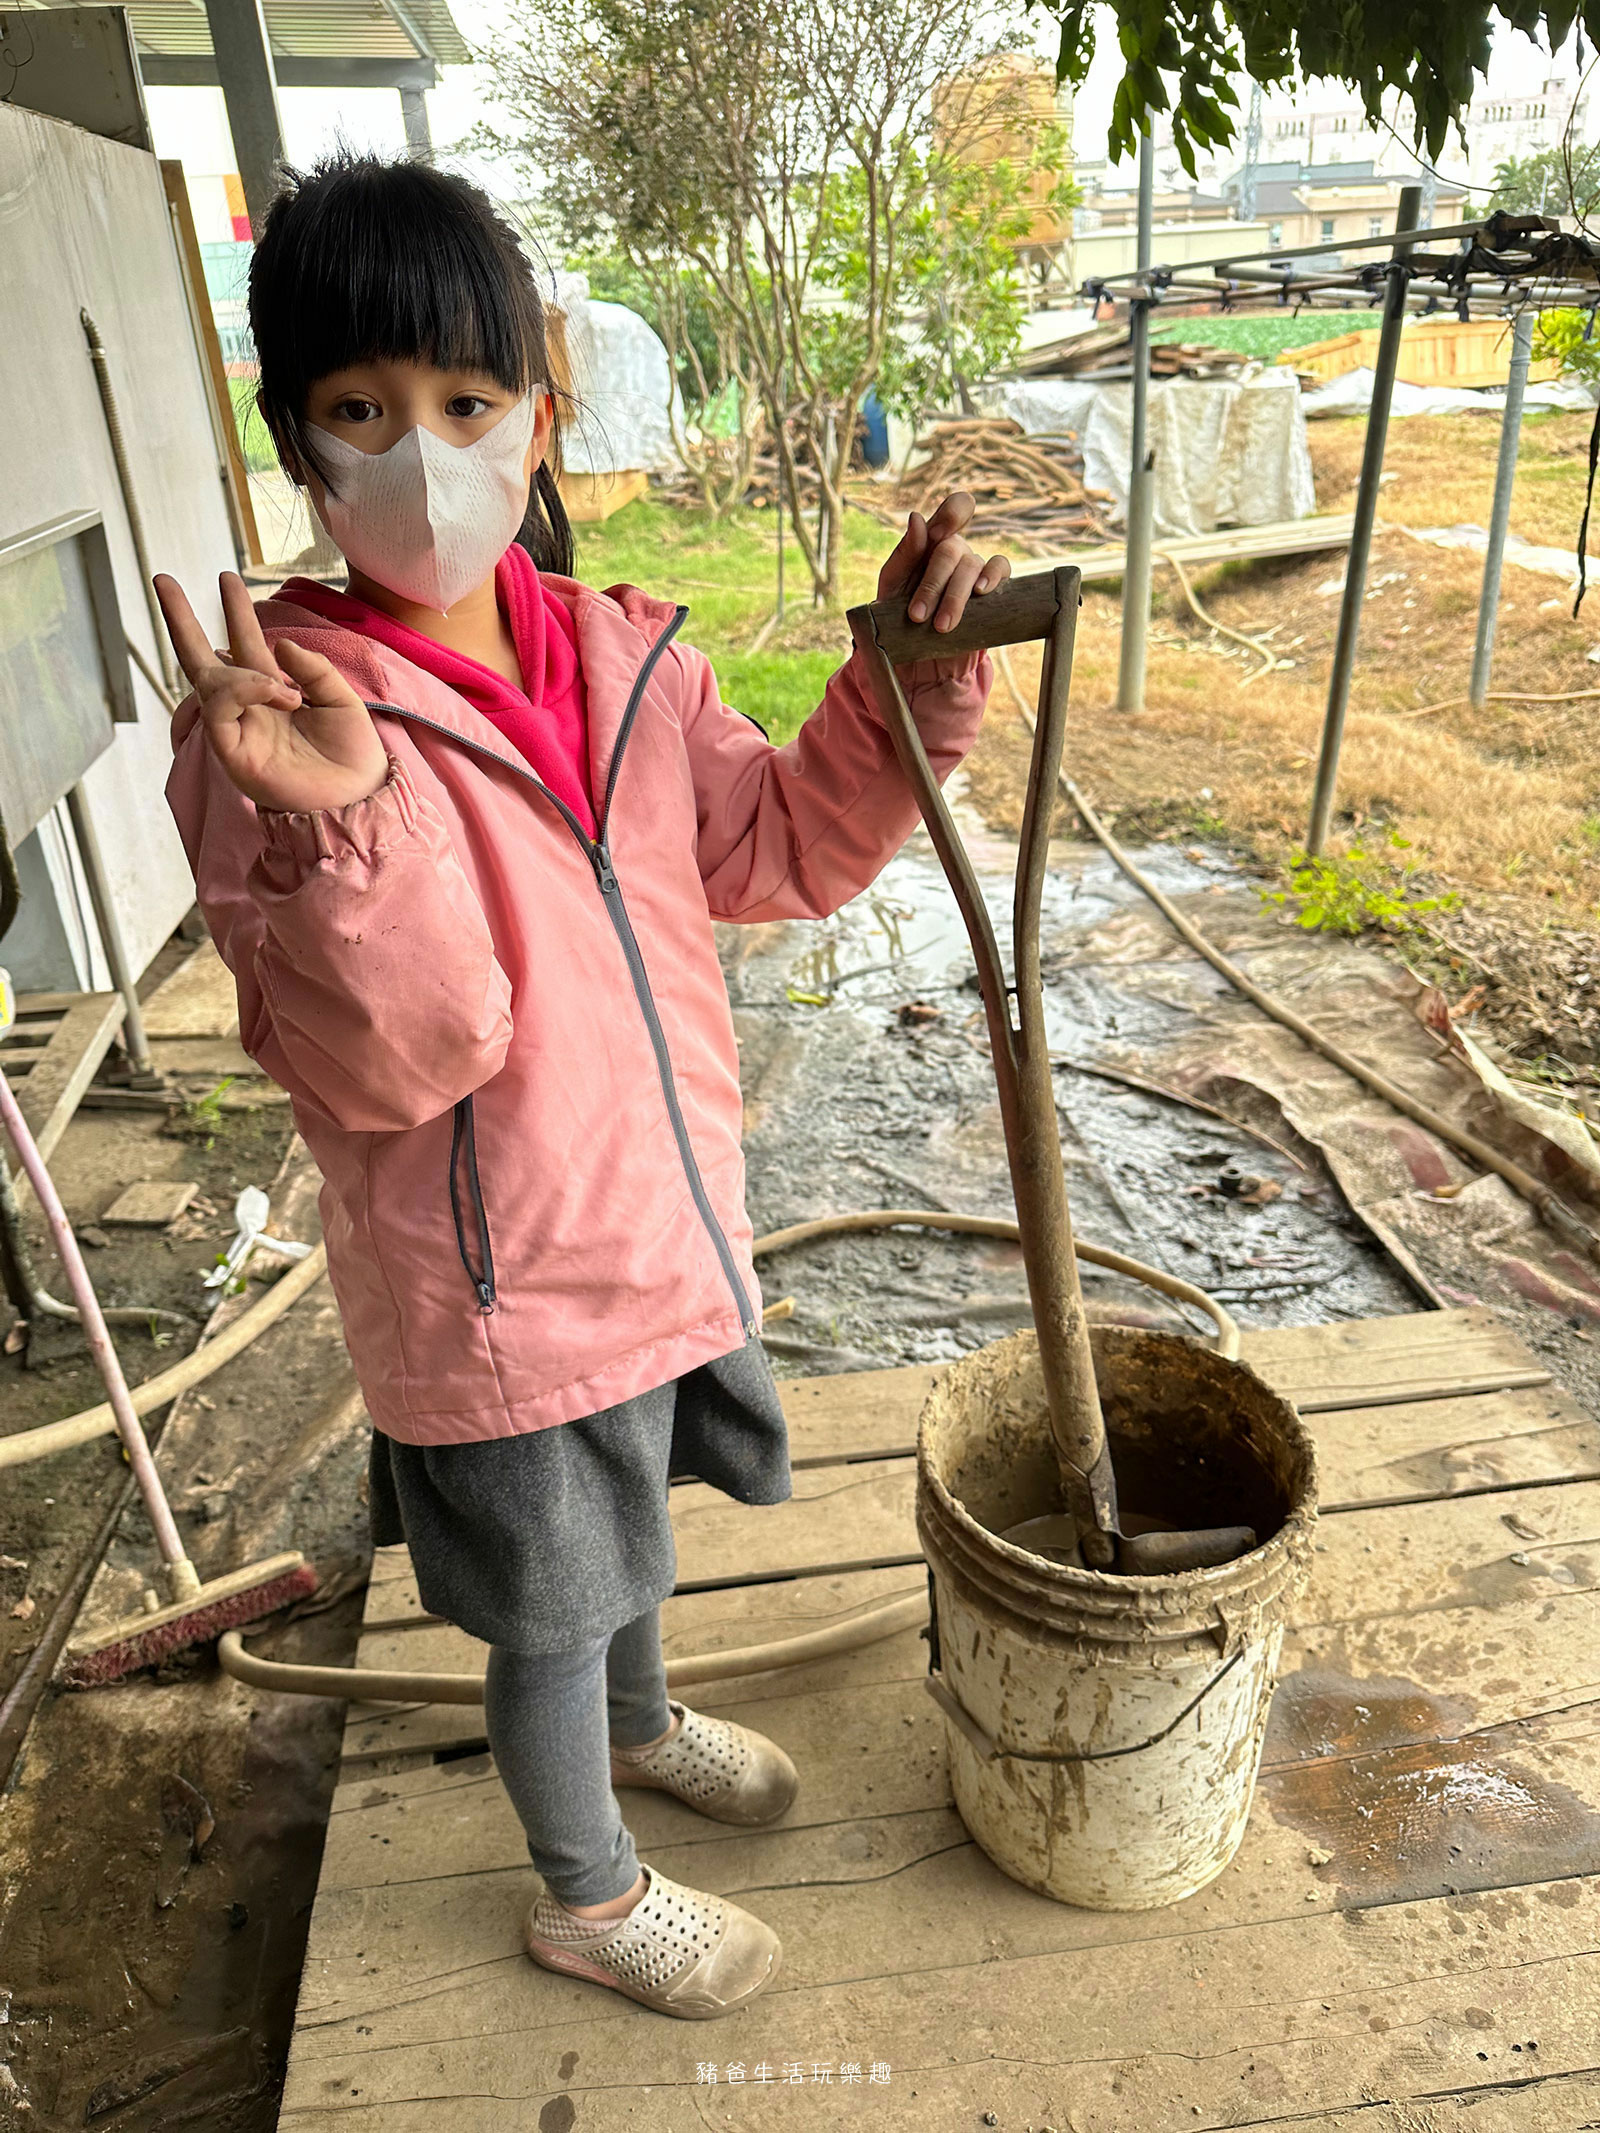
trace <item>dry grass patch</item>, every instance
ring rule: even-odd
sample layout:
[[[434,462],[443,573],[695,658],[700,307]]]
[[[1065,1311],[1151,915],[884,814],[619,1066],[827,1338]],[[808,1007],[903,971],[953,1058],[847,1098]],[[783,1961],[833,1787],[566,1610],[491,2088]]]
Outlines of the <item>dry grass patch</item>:
[[[1398,529],[1383,529],[1375,546],[1359,662],[1342,752],[1338,825],[1345,844],[1381,825],[1408,840],[1408,854],[1445,888],[1536,899],[1569,920],[1595,922],[1600,901],[1600,702],[1426,709],[1465,690],[1477,604],[1479,558],[1418,543]],[[1251,655],[1206,631],[1165,584],[1157,595],[1144,714],[1128,718],[1114,709],[1120,634],[1117,596],[1090,588],[1081,617],[1069,764],[1086,788],[1149,831],[1210,832],[1244,841],[1265,861],[1280,866],[1304,836],[1338,607],[1339,562],[1316,557],[1203,577],[1200,598],[1215,617],[1246,633],[1264,632],[1292,665],[1253,678]],[[1496,681],[1538,695],[1579,691],[1600,685],[1600,668],[1586,657],[1595,640],[1544,576],[1508,570]],[[1018,828],[1029,745],[1001,689],[970,767],[972,795],[994,826]],[[1013,657],[1018,681],[1032,697],[1039,656],[1029,649]]]
[[[1387,437],[1380,514],[1389,521],[1418,527],[1488,522],[1499,442],[1499,417],[1486,413],[1400,419],[1391,423]],[[1529,409],[1523,423],[1511,519],[1512,533],[1536,544],[1572,547],[1577,536],[1592,416],[1579,411]],[[1321,511],[1346,511],[1353,507],[1366,427],[1363,417],[1320,418],[1308,424]]]

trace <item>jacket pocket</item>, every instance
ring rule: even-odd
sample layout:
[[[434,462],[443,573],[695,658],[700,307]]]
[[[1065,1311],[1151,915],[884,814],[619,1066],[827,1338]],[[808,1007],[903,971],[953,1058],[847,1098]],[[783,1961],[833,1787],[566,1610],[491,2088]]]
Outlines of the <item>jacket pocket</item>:
[[[455,1104],[449,1166],[449,1192],[458,1250],[482,1313],[493,1312],[497,1300],[491,1238],[476,1154],[474,1100],[470,1094]]]

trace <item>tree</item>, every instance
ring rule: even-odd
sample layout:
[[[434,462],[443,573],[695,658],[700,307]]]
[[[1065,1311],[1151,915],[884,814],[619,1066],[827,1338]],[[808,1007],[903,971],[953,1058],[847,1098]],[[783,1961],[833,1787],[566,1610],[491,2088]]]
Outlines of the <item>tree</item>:
[[[1595,340],[1595,323],[1592,311],[1571,307],[1563,307],[1541,312],[1537,317],[1531,351],[1533,361],[1555,360],[1562,374],[1578,379],[1591,386],[1600,385],[1600,347]]]
[[[1584,147],[1566,141],[1523,157],[1506,160],[1496,166],[1492,207],[1512,212],[1529,211],[1554,215],[1569,214],[1586,223],[1600,193],[1600,146]]]
[[[1013,250],[1042,206],[1061,205],[1064,138],[1027,108],[1027,63],[1012,63],[985,0],[547,0],[491,58],[498,99],[517,129],[495,145],[526,165],[551,246],[615,252],[650,290],[652,315],[679,366],[687,365],[701,430],[680,441],[710,503],[742,493],[756,426],[770,442],[817,598],[838,598],[844,489],[859,408],[870,388],[890,405],[914,412],[963,376],[984,373],[1015,346],[1023,309]],[[732,400],[738,418],[708,437],[707,411]],[[717,361],[704,359],[709,328]]]
[[[662,304],[652,283],[624,258],[609,253],[571,256],[569,265],[585,273],[593,298],[621,304],[643,316],[664,341],[681,333],[688,343],[674,363],[679,391],[687,400],[702,401],[708,385],[715,396],[726,383],[715,326],[698,286],[686,284],[681,305]]]
[[[1498,25],[1543,37],[1554,52],[1578,25],[1592,47],[1600,47],[1600,0],[1108,0],[1127,67],[1115,98],[1108,146],[1113,159],[1131,153],[1150,118],[1171,112],[1174,146],[1189,175],[1195,176],[1195,149],[1224,148],[1236,137],[1239,102],[1234,82],[1243,75],[1267,88],[1316,78],[1337,81],[1360,95],[1368,119],[1377,122],[1385,95],[1398,94],[1412,106],[1414,144],[1436,161],[1453,125],[1460,134],[1466,105],[1488,65],[1492,32]],[[1081,84],[1094,52],[1093,0],[1041,0],[1061,21],[1059,72],[1063,78]]]

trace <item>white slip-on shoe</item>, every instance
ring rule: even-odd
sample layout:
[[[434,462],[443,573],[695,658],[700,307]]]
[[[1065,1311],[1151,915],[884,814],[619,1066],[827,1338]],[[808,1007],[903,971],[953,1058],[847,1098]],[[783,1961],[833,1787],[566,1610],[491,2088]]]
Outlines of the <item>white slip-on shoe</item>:
[[[633,1910],[607,1930],[595,1931],[598,1922],[578,1919],[547,1892],[536,1901],[526,1922],[525,1945],[531,1959],[549,1970],[584,1979],[622,1993],[649,2009],[681,2019],[706,2020],[722,2016],[754,1999],[778,1975],[782,1945],[772,1929],[737,1905],[678,1884],[646,1866],[647,1888]]]
[[[670,1706],[681,1722],[667,1740],[641,1749],[611,1749],[612,1781],[615,1787],[645,1787],[668,1792],[707,1817],[730,1824],[757,1826],[778,1820],[792,1803],[798,1788],[798,1774],[789,1756],[768,1737],[723,1719],[701,1714],[673,1701]]]

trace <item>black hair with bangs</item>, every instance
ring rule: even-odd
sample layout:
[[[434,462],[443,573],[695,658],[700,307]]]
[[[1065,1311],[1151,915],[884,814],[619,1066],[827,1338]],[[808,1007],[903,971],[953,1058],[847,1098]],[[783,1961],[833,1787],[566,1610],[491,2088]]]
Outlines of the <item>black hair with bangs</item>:
[[[422,162],[340,152],[303,173],[290,170],[268,213],[249,273],[249,321],[260,368],[257,402],[287,472],[297,480],[305,467],[327,479],[307,432],[305,410],[310,386],[331,373],[367,361],[414,361],[486,373],[509,392],[543,383],[560,401],[567,396],[551,374],[546,318],[529,259],[487,195],[467,180]],[[574,564],[573,534],[558,492],[552,446],[535,475],[518,540],[540,569],[570,575]]]

